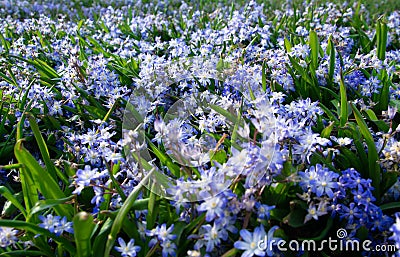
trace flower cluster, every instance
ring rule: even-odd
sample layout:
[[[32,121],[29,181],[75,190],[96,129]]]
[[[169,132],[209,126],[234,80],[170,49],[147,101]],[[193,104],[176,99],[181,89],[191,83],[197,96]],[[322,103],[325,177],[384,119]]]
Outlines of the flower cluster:
[[[171,225],[171,226],[167,228],[166,224],[162,224],[161,226],[158,226],[152,230],[146,231],[146,236],[153,237],[155,237],[154,238],[150,240],[149,245],[151,247],[155,246],[156,244],[160,244],[162,248],[162,255],[163,257],[172,256],[176,256],[176,246],[174,242],[173,244],[173,241],[176,237],[176,235],[172,233],[174,229],[174,225]]]
[[[16,236],[18,232],[19,231],[12,228],[6,227],[0,227],[0,247],[7,247],[11,245],[13,245],[18,242],[18,237]]]
[[[39,226],[48,230],[53,233],[54,233],[59,236],[65,232],[70,233],[74,233],[73,227],[72,226],[72,222],[68,222],[66,217],[54,216],[51,214],[49,214],[45,216],[38,216],[41,221],[40,225]]]

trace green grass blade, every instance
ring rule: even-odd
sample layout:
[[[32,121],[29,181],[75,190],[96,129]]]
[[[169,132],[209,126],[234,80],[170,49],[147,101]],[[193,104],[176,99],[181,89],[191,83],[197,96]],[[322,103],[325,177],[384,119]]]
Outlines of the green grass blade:
[[[374,122],[378,127],[381,131],[388,132],[389,128],[389,125],[384,122],[383,120],[379,120],[373,110],[369,109],[368,108],[365,112],[370,120]]]
[[[232,257],[237,256],[237,255],[239,252],[239,250],[235,248],[233,248],[223,254],[222,257]]]
[[[10,45],[10,41],[9,43],[5,38],[1,32],[0,34],[0,40],[5,49],[8,54],[9,51]]]

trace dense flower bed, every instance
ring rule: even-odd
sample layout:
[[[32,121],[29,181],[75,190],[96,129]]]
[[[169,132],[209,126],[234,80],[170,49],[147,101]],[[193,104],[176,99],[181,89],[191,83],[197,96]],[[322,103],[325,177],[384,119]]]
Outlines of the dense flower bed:
[[[0,202],[3,207],[0,222],[0,255],[35,256],[285,256],[400,256],[400,186],[399,165],[400,159],[399,126],[400,11],[393,10],[383,15],[371,13],[361,4],[286,3],[278,8],[252,1],[243,5],[206,2],[172,1],[149,2],[116,0],[111,3],[90,1],[85,4],[42,1],[37,3],[0,1]],[[320,248],[307,248],[312,240]],[[359,248],[342,248],[350,242]]]

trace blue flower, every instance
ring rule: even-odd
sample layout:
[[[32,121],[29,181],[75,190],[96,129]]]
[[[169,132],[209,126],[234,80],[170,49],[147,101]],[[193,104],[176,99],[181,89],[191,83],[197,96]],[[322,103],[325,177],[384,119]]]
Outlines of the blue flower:
[[[68,222],[66,217],[54,216],[51,214],[49,214],[45,217],[41,215],[40,214],[39,218],[42,222],[39,226],[46,229],[55,234],[60,235],[65,232],[71,233],[75,232],[73,230],[72,222]]]
[[[134,243],[134,239],[130,239],[130,240],[127,245],[124,240],[120,237],[118,238],[118,242],[120,246],[115,246],[115,249],[122,254],[121,255],[121,256],[126,257],[135,257],[140,250],[142,248],[139,246],[135,246]]]
[[[312,190],[310,191],[314,193],[319,197],[325,194],[331,198],[335,197],[332,189],[336,189],[339,187],[337,182],[335,180],[340,176],[336,173],[331,171],[327,168],[325,168],[320,164],[315,165],[317,166],[312,166],[304,172],[299,172],[300,180],[300,185],[305,192],[309,188]]]
[[[332,189],[334,189],[338,188],[338,183],[334,180],[338,178],[339,176],[337,173],[330,171],[326,168],[322,171],[318,172],[318,174],[317,179],[313,182],[315,187],[314,188],[313,192],[315,192],[318,197],[320,197],[325,194],[331,198],[335,197]]]
[[[148,236],[152,237],[157,236],[149,241],[149,247],[153,247],[157,242],[160,242],[161,244],[165,242],[170,242],[176,238],[177,236],[171,233],[174,229],[174,224],[172,224],[168,229],[166,224],[165,223],[160,226],[157,226],[157,227],[150,230],[146,230],[145,233]],[[167,247],[167,249],[173,248],[174,244],[170,243],[171,244],[166,243]],[[169,250],[168,251],[166,250],[168,254]]]
[[[173,224],[167,229],[166,225],[165,223],[160,226],[162,227],[157,227],[155,233],[160,241],[174,240],[177,236],[171,233],[174,229],[174,224]]]
[[[18,241],[18,239],[16,235],[18,232],[18,231],[12,228],[6,227],[0,227],[0,247],[7,247],[14,244]]]
[[[326,202],[322,202],[318,204],[318,208],[316,208],[314,203],[312,201],[308,209],[308,214],[306,215],[304,223],[312,219],[318,220],[318,217],[327,214],[327,204]]]
[[[76,182],[77,187],[73,192],[73,194],[77,194],[79,195],[85,186],[89,186],[92,180],[94,180],[98,178],[98,175],[97,168],[93,169],[88,165],[86,165],[84,169],[78,169],[76,173],[75,184]]]
[[[264,219],[268,220],[270,217],[270,211],[274,209],[276,207],[274,206],[269,206],[265,204],[262,204],[258,202],[255,205],[255,206],[257,209],[257,214],[259,219]]]
[[[162,255],[163,257],[167,257],[168,255],[175,256],[176,256],[176,245],[169,240],[166,240],[161,243],[162,251]]]
[[[55,228],[55,230],[54,230],[57,235],[61,235],[63,232],[74,233],[73,227],[73,223],[67,221],[67,217],[64,216],[63,218],[59,220],[59,222]]]
[[[376,200],[371,191],[369,190],[363,191],[365,190],[353,190],[352,193],[354,196],[354,202],[358,204],[359,205],[364,205],[365,207],[365,211],[367,210],[370,204]]]
[[[356,219],[362,218],[361,217],[362,215],[357,207],[353,201],[352,203],[350,203],[349,207],[345,206],[346,205],[341,205],[341,209],[339,210],[340,214],[340,218],[346,218],[350,223],[353,222],[354,217]]]
[[[339,179],[340,184],[344,187],[349,189],[353,189],[362,190],[365,188],[369,188],[371,187],[370,182],[371,184],[371,179],[367,179],[361,178],[360,174],[353,168],[350,168],[343,171],[342,170],[342,174]]]
[[[223,217],[224,215],[224,209],[226,205],[226,200],[218,196],[217,196],[209,199],[208,199],[197,208],[198,211],[202,212],[206,211],[206,221],[209,222],[211,221],[218,216],[219,217]]]
[[[280,227],[274,225],[268,232],[266,235],[263,225],[255,228],[254,232],[252,233],[247,230],[243,229],[240,231],[240,235],[244,241],[237,241],[234,243],[234,247],[244,251],[241,256],[244,257],[250,257],[255,255],[258,256],[265,256],[267,253],[267,256],[273,256],[274,253],[272,247],[275,244],[279,241],[279,238],[273,237],[274,232]]]
[[[58,225],[60,221],[60,217],[58,216],[54,216],[51,214],[49,214],[45,217],[41,215],[40,214],[39,218],[42,222],[39,226],[48,230],[53,233],[55,233],[55,230]]]

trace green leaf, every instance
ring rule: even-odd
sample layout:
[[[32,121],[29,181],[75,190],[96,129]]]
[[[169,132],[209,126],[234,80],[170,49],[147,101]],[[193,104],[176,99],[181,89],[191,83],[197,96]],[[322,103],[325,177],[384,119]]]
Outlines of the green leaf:
[[[329,138],[332,131],[334,127],[335,123],[336,122],[330,122],[330,124],[322,130],[321,135],[321,137],[325,138]]]
[[[38,194],[36,185],[34,182],[30,172],[29,171],[25,166],[24,166],[19,169],[20,171],[19,177],[20,179],[23,195],[26,210],[27,210],[28,213],[32,207],[38,200]],[[23,129],[22,127],[24,123],[25,119],[25,114],[23,114],[20,120],[17,125],[17,130],[16,137],[17,141],[23,140],[22,139],[22,133]],[[14,147],[14,152],[15,150],[15,145]],[[18,156],[17,159],[18,161]]]
[[[324,105],[325,104],[319,103],[319,105],[324,112],[326,113],[330,120],[335,122],[338,123],[339,123],[339,121],[329,108]]]
[[[4,203],[1,214],[3,218],[9,217],[13,217],[17,214],[20,214],[16,211],[18,211],[18,208],[10,201],[8,200]],[[21,203],[22,203],[23,199],[23,195],[22,190],[14,195],[17,200]]]
[[[227,159],[227,155],[225,151],[221,149],[222,150],[218,150],[212,155],[211,160],[211,165],[214,166],[214,161],[216,161],[220,164],[221,164],[225,163]]]
[[[77,27],[76,31],[79,31],[81,28],[85,20],[84,21],[83,19],[79,21]]]
[[[2,44],[4,47],[7,53],[9,52],[10,45],[10,41],[9,43],[5,38],[1,32],[0,34],[0,39],[2,43]]]
[[[248,88],[251,100],[253,101],[257,99],[256,98],[253,91],[251,87],[251,84],[250,83],[246,84],[248,85]]]
[[[116,237],[121,228],[123,224],[123,220],[127,218],[126,217],[139,194],[142,188],[147,182],[153,174],[154,172],[154,167],[142,180],[140,184],[135,187],[134,189],[129,195],[127,199],[122,206],[119,211],[114,221],[110,232],[108,236],[108,240],[107,241],[105,250],[104,257],[108,257],[110,256],[110,252],[113,246],[116,239]]]
[[[341,147],[340,150],[343,154],[343,155],[347,157],[347,158],[350,162],[352,167],[354,167],[357,171],[362,170],[362,167],[360,163],[360,157],[358,156],[346,147]]]
[[[12,85],[17,85],[11,78],[4,74],[5,73],[0,72],[0,77],[1,77],[7,82]],[[0,34],[1,36],[1,32]]]
[[[235,248],[233,248],[223,254],[222,257],[232,257],[237,256],[237,255],[239,252],[239,250]]]
[[[385,192],[386,192],[397,182],[398,178],[398,174],[395,172],[383,172],[382,175],[381,189],[382,193]]]
[[[107,115],[106,111],[103,110],[105,109],[101,109],[97,107],[90,105],[82,105],[82,107],[88,111],[94,118],[102,120]]]
[[[267,65],[265,61],[264,61],[262,65],[262,88],[265,93],[267,88],[266,77],[266,65]]]
[[[383,69],[381,72],[382,79],[381,80],[383,85],[381,89],[379,103],[379,107],[381,111],[386,111],[388,108],[389,103],[389,99],[390,91],[389,93],[390,85],[390,81],[388,78],[387,71]]]
[[[60,188],[58,184],[48,172],[40,166],[40,165],[35,159],[22,145],[22,140],[18,140],[14,148],[14,153],[18,161],[19,162],[25,165],[25,168],[20,169],[26,178],[31,176],[32,181],[37,188],[46,199],[58,199],[66,197]],[[53,206],[58,216],[65,216],[70,219],[73,213],[73,208],[69,205],[59,205]],[[36,202],[31,203],[35,204]]]
[[[292,46],[289,40],[285,37],[284,40],[284,45],[287,52],[288,53],[292,52],[291,51]]]
[[[327,50],[329,48],[330,63],[329,64],[328,77],[330,82],[333,82],[333,78],[335,69],[336,56],[335,55],[335,49],[334,45],[332,41],[332,37],[331,35],[328,41],[328,46]]]
[[[360,161],[359,162],[362,168],[359,171],[362,177],[367,177],[369,176],[368,165],[368,157],[363,144],[362,140],[362,136],[358,129],[357,130],[353,128],[351,138],[353,138],[355,147],[356,148],[358,157]]]
[[[148,145],[149,145],[153,153],[155,154],[162,164],[166,165],[174,175],[174,176],[179,177],[180,177],[180,167],[174,163],[172,162],[171,158],[158,149],[151,141],[151,140],[146,137]]]
[[[218,113],[222,115],[226,118],[231,122],[234,124],[237,122],[237,119],[233,114],[219,106],[218,105],[210,104],[209,107]]]
[[[154,193],[155,189],[154,189],[156,185],[154,184],[157,182],[153,182],[152,187],[151,185],[150,195],[148,203],[148,209],[147,207],[148,212],[146,217],[147,225],[146,223],[147,229],[151,229],[154,228],[155,223],[157,216],[157,211],[158,209],[156,203],[157,199],[157,195]]]
[[[351,104],[354,114],[356,121],[365,140],[368,147],[368,159],[369,177],[372,181],[372,185],[375,189],[373,192],[377,200],[380,199],[380,167],[378,163],[379,158],[374,141],[372,135],[369,130],[367,125],[364,120],[361,114],[354,104]]]
[[[333,171],[337,171],[337,169],[332,165],[332,161],[330,160],[328,160],[320,154],[313,154],[312,157],[312,161],[313,159],[317,160],[316,163],[321,163],[322,161],[322,163]]]
[[[102,120],[104,121],[102,122],[107,122],[109,118],[110,118],[112,114],[117,107],[119,103],[119,101],[115,101],[114,103],[107,113]]]
[[[389,203],[383,204],[378,207],[380,207],[382,211],[393,209],[397,209],[400,208],[400,202],[391,202]]]
[[[105,246],[106,244],[107,236],[112,227],[113,221],[111,218],[108,218],[103,224],[101,227],[100,231],[96,236],[94,240],[93,247],[93,256],[102,256],[104,253]]]
[[[343,77],[343,76],[341,72],[340,85],[340,103],[341,101],[340,108],[340,123],[339,123],[341,128],[344,128],[347,122],[348,118],[348,110],[347,95]]]
[[[4,220],[0,219],[0,226],[7,227],[15,228],[16,229],[28,231],[33,233],[36,235],[41,235],[46,236],[51,238],[56,242],[62,244],[65,249],[69,252],[71,256],[76,256],[76,251],[73,245],[68,240],[63,237],[57,235],[44,228],[42,228],[35,224],[23,221],[17,220]]]
[[[35,77],[34,79],[32,79],[28,85],[28,87],[27,87],[25,92],[20,102],[19,103],[19,107],[20,109],[24,109],[27,101],[28,99],[28,95],[32,86],[33,86],[36,81]]]
[[[92,255],[91,250],[91,244],[90,240],[94,229],[95,227],[94,219],[92,215],[86,212],[78,212],[73,219],[74,236],[77,250],[77,256],[80,257],[88,257]]]
[[[27,214],[24,207],[23,207],[18,199],[10,192],[8,188],[4,186],[0,186],[0,195],[4,197],[9,201],[16,207],[20,210],[24,217],[28,216],[27,215]]]
[[[204,223],[205,219],[205,213],[202,213],[201,215],[190,221],[190,223],[186,225],[180,237],[178,252],[178,257],[179,255],[179,251],[183,251],[190,242],[187,238],[189,235],[194,234],[195,234],[202,224]]]
[[[388,32],[387,24],[381,21],[379,21],[376,26],[377,44],[377,57],[382,61],[386,60],[385,59],[386,51],[386,47],[388,35],[387,36]]]
[[[294,210],[290,212],[287,216],[283,218],[283,223],[284,223],[294,228],[297,228],[305,226],[304,219],[306,212],[305,210],[299,209],[294,209]]]
[[[44,61],[39,59],[32,60],[30,59],[26,59],[22,57],[13,55],[9,56],[12,57],[28,63],[29,64],[33,65],[38,71],[41,76],[41,79],[45,81],[51,83],[53,83],[57,80],[53,80],[60,78],[60,77],[56,71]]]
[[[5,252],[0,254],[0,256],[46,256],[46,253],[41,251],[22,250],[21,250],[12,250],[12,252]]]
[[[70,196],[65,198],[57,199],[39,200],[33,207],[30,211],[29,214],[29,216],[31,216],[37,213],[42,211],[53,207],[57,205],[64,204],[72,199],[73,199],[74,196]]]
[[[378,127],[381,131],[388,132],[389,128],[389,125],[384,122],[383,120],[379,120],[375,114],[373,110],[369,109],[368,108],[365,112],[370,120],[374,122]]]
[[[309,45],[311,50],[311,54],[312,66],[314,70],[316,70],[318,66],[318,61],[319,47],[319,43],[317,33],[313,30],[311,30],[309,34]]]
[[[47,170],[54,180],[57,180],[55,166],[54,167],[54,162],[51,161],[48,149],[46,144],[40,132],[39,126],[38,125],[34,116],[33,116],[29,114],[27,116],[33,133],[38,145],[40,151],[44,162],[46,166]]]

